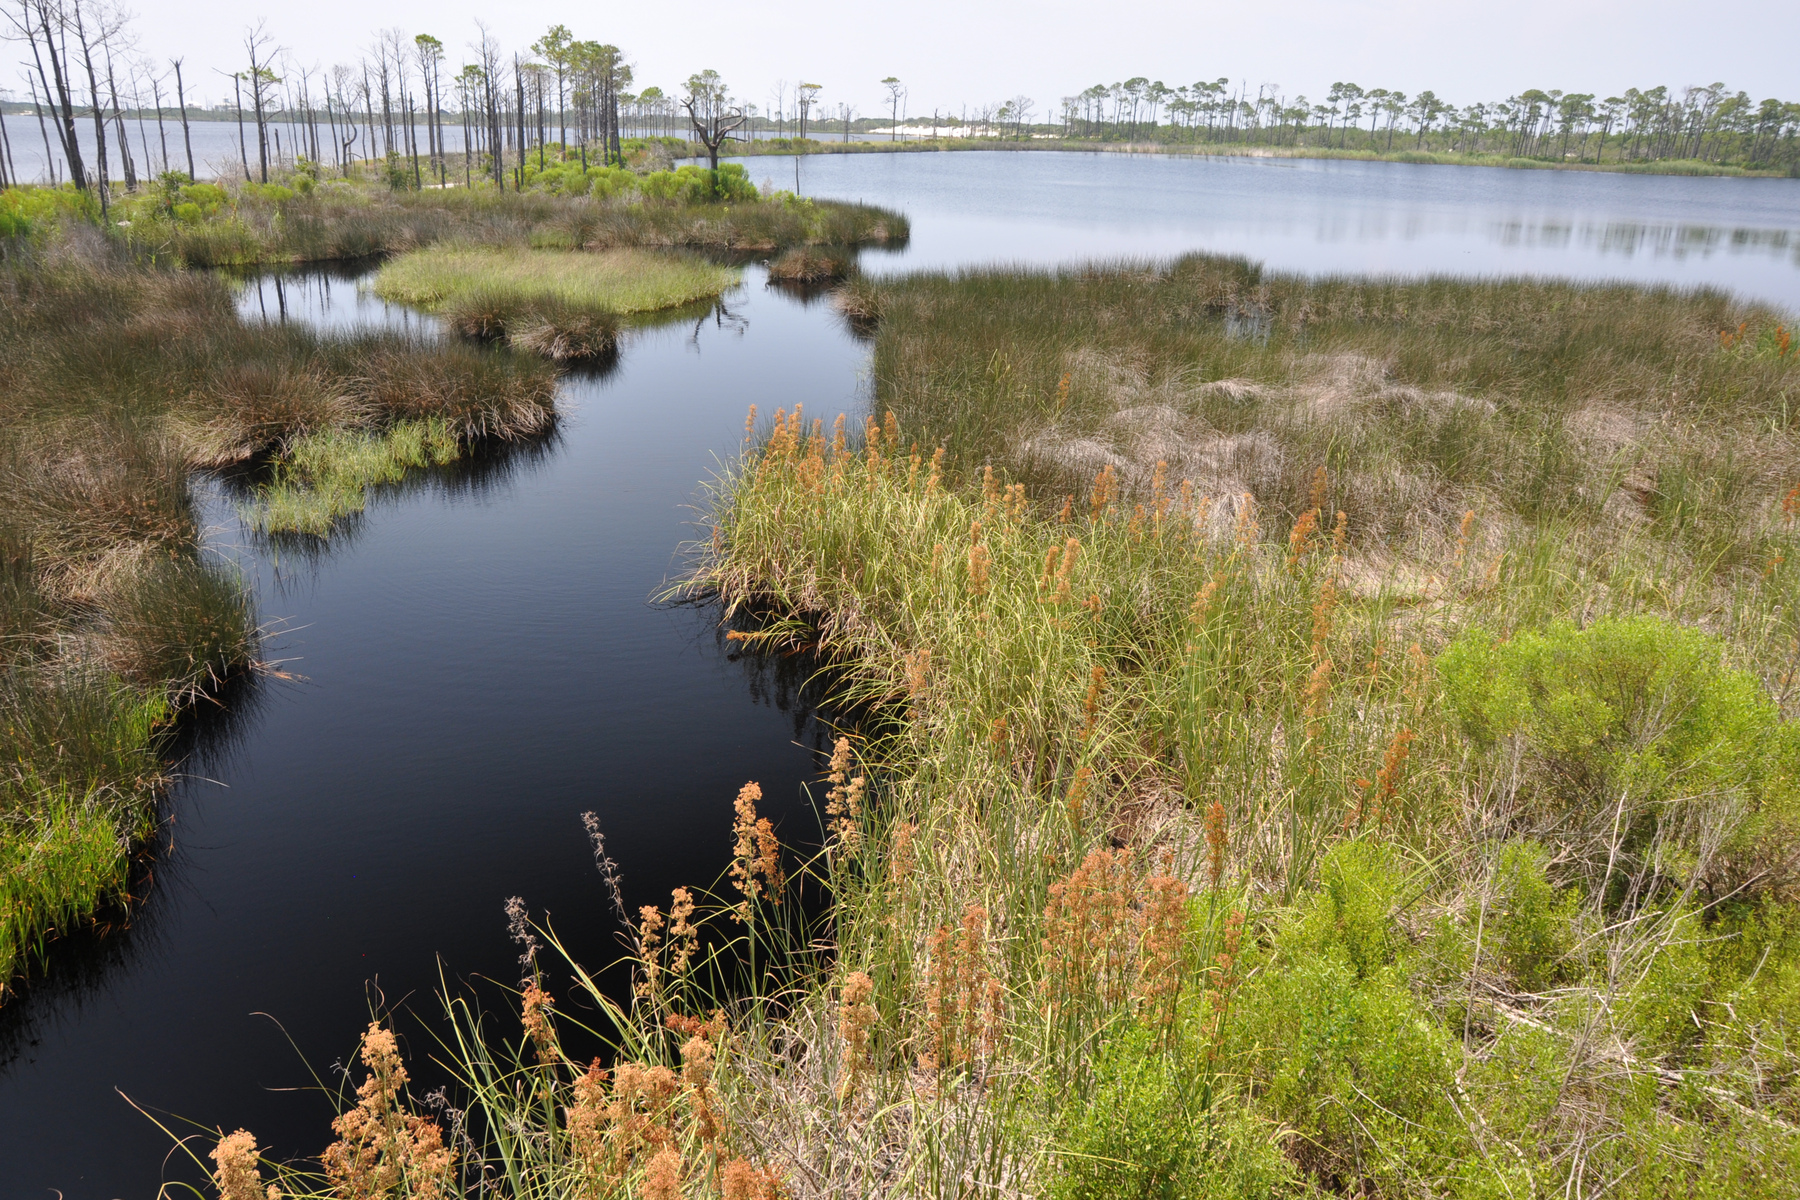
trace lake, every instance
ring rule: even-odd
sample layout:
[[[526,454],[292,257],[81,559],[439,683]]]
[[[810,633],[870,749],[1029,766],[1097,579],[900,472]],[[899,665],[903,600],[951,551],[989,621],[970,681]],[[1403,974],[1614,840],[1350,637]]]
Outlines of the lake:
[[[243,566],[285,677],[263,679],[197,720],[145,902],[130,929],[61,945],[47,973],[0,1014],[0,1183],[5,1195],[93,1200],[148,1195],[178,1168],[165,1135],[121,1098],[210,1127],[247,1127],[283,1155],[316,1154],[329,1138],[330,1106],[311,1087],[351,1054],[373,1003],[417,1014],[400,1022],[415,1059],[428,1057],[435,988],[517,978],[501,903],[519,894],[593,964],[618,954],[580,815],[598,813],[632,905],[666,903],[671,886],[712,883],[729,855],[732,798],[744,780],[759,780],[786,837],[803,843],[819,829],[801,784],[817,778],[827,737],[799,659],[764,663],[735,656],[710,609],[651,603],[681,569],[706,480],[736,453],[751,402],[766,415],[799,402],[826,419],[864,403],[868,354],[827,303],[771,288],[755,267],[709,316],[633,333],[612,369],[565,378],[560,431],[544,442],[433,473],[386,494],[319,552],[278,551],[245,533],[221,481],[196,483],[210,544]],[[863,256],[873,272],[1222,250],[1305,272],[1528,273],[1726,287],[1800,311],[1800,183],[1323,162],[960,152],[748,160],[752,176],[806,192],[902,207],[914,222],[908,248]],[[406,325],[434,337],[432,322],[359,293],[354,270],[263,277],[243,290],[246,319]]]

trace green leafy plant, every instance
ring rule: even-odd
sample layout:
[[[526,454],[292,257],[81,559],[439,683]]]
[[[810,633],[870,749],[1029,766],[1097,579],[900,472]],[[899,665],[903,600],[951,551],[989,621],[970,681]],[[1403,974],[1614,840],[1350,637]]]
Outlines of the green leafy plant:
[[[1479,748],[1520,755],[1521,770],[1508,776],[1524,834],[1555,834],[1593,884],[1615,900],[1629,887],[1641,891],[1644,871],[1679,882],[1695,879],[1716,894],[1744,888],[1791,887],[1795,868],[1792,837],[1800,816],[1794,785],[1800,742],[1754,675],[1724,665],[1724,646],[1718,638],[1658,616],[1602,619],[1584,630],[1565,622],[1503,640],[1472,630],[1446,649],[1436,666],[1453,720]]]

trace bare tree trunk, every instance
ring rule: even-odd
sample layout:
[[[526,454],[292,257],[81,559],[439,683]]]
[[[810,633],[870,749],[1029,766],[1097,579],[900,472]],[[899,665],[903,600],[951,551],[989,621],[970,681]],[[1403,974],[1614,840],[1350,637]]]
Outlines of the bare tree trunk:
[[[153,161],[147,139],[147,126],[142,113],[141,95],[134,70],[129,79],[137,109],[140,135],[140,142],[143,152],[144,173],[147,177],[153,174],[152,166]]]
[[[259,178],[262,183],[268,183],[268,144],[265,109],[263,99],[263,67],[257,60],[259,46],[253,34],[249,44],[251,67],[252,96],[259,143]]]
[[[515,190],[522,191],[525,173],[527,135],[524,78],[518,59],[515,55],[514,70],[517,106],[516,117],[517,144],[515,148],[517,157],[517,173]]]
[[[127,191],[136,193],[138,182],[134,162],[129,149],[128,134],[123,122],[123,116],[116,88],[111,48],[108,44],[104,49],[109,98],[112,108],[114,125],[118,138]]]
[[[246,181],[250,178],[247,159],[247,149],[243,121],[243,109],[241,101],[241,86],[239,76],[234,75],[234,103],[240,143],[240,158],[243,171]]]
[[[184,90],[181,72],[182,60],[177,59],[172,63],[175,68],[184,140],[190,181],[195,178],[195,170]]]
[[[17,182],[16,167],[13,163],[10,139],[3,116],[0,116],[0,187],[8,187]]]
[[[411,151],[415,190],[422,190],[422,179],[416,141],[416,129],[410,97],[405,98],[407,126]]]
[[[110,187],[105,128],[105,113],[98,89],[98,74],[94,66],[91,45],[81,18],[81,11],[78,3],[74,9],[76,20],[76,34],[83,56],[83,66],[89,82],[90,106],[96,134],[96,181],[103,219],[107,216],[110,204]]]
[[[156,103],[161,155],[162,173],[169,171],[166,131],[163,108],[160,91],[160,82],[153,74],[151,78],[154,99]]]
[[[56,118],[58,136],[72,180],[78,189],[87,190],[88,181],[76,129],[72,91],[74,87],[73,65],[69,58],[66,40],[67,28],[65,13],[58,8],[53,26],[50,0],[31,0],[26,9],[26,31],[33,53],[33,62],[44,88],[44,102],[50,106]],[[51,70],[46,74],[42,58],[48,54]],[[54,159],[51,159],[51,178],[55,180]],[[61,44],[57,40],[57,33],[64,35]],[[34,16],[37,24],[29,23]]]
[[[54,155],[52,151],[48,131],[48,126],[38,99],[35,80],[31,80],[28,75],[28,80],[31,90],[33,107],[37,117],[45,147],[46,173],[52,187],[58,184]]]

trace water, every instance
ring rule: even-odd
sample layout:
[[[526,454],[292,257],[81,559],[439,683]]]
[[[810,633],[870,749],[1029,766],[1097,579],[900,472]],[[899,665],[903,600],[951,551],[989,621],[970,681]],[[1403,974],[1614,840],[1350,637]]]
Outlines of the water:
[[[290,680],[266,680],[216,720],[173,799],[173,821],[139,920],[125,933],[64,946],[47,978],[0,1013],[0,1197],[148,1197],[166,1174],[167,1138],[119,1097],[228,1131],[242,1124],[284,1154],[316,1153],[328,1138],[329,1107],[302,1087],[351,1050],[375,997],[429,1018],[438,979],[517,978],[500,903],[520,894],[592,962],[615,951],[578,814],[599,812],[633,904],[665,902],[671,886],[713,881],[728,855],[731,800],[745,779],[760,780],[786,835],[801,841],[818,829],[799,787],[818,770],[821,729],[795,685],[803,665],[734,659],[710,611],[647,603],[679,567],[700,482],[736,447],[750,402],[766,413],[798,401],[826,418],[861,401],[867,356],[828,306],[767,288],[756,267],[717,314],[633,335],[612,371],[567,378],[561,431],[547,443],[440,472],[383,498],[318,556],[274,555],[245,536],[216,483],[201,489],[213,544],[242,561]],[[804,159],[803,190],[906,207],[915,233],[904,253],[864,255],[873,270],[1229,249],[1293,269],[1532,272],[1721,284],[1799,309],[1800,184],[1419,168],[1389,165],[961,153]],[[240,303],[251,319],[435,327],[357,290],[352,273],[265,278]],[[751,171],[791,184],[794,160],[755,159]],[[404,1020],[415,1056],[430,1052],[422,1027]]]
[[[1056,264],[1077,257],[1160,257],[1188,249],[1247,256],[1273,269],[1318,275],[1341,273],[1536,275],[1721,287],[1800,311],[1800,180],[1700,178],[1320,160],[971,151],[963,152],[807,157],[798,164],[802,192],[900,206],[914,215],[914,237],[895,270],[1001,261]],[[795,187],[794,158],[743,159],[755,181]]]
[[[255,168],[258,153],[254,120],[247,117],[241,136],[234,113],[201,119],[190,109],[189,134],[192,144],[196,178],[241,177],[244,162]],[[68,181],[67,163],[48,112],[44,128],[30,112],[0,115],[11,150],[11,166],[21,181],[48,182],[49,162],[54,162],[59,181]],[[187,153],[178,110],[168,109],[160,126],[155,117],[124,120],[132,157],[139,175],[152,175],[171,169],[186,171]],[[288,121],[272,121],[268,124],[270,157],[291,163],[297,149],[304,150],[309,136],[303,127]],[[92,118],[77,117],[77,135],[88,171],[96,167]],[[627,125],[622,136],[688,136],[684,126],[672,120],[638,129]],[[465,130],[460,120],[444,119],[442,126],[447,153],[462,154]],[[318,122],[320,148],[326,162],[336,162],[331,124],[321,115]],[[116,126],[108,123],[109,173],[120,181],[124,175],[116,144]],[[349,153],[363,159],[371,156],[366,126],[357,126],[362,131]],[[422,120],[414,130],[423,157],[430,138]],[[775,131],[756,130],[758,140],[776,136]],[[395,140],[402,141],[404,124],[401,120]],[[340,137],[348,135],[339,119]]]
[[[239,127],[233,115],[222,119],[196,119],[191,109],[189,126],[196,178],[241,176],[244,161],[256,168],[258,151],[254,121],[247,117],[240,146]],[[156,118],[124,120],[132,157],[140,176],[151,176],[169,169],[186,171],[187,155],[179,113],[168,109],[159,128]],[[30,182],[47,182],[47,163],[53,161],[60,182],[69,180],[67,162],[47,113],[49,152],[47,159],[45,133],[34,114],[7,113],[3,119],[18,179]],[[281,159],[289,161],[308,144],[305,128],[290,122],[269,122],[269,154],[275,159],[278,134]],[[97,167],[92,117],[77,117],[77,135],[87,171]],[[107,124],[110,175],[118,181],[125,177],[116,142],[116,126]],[[461,124],[444,126],[447,151],[460,154],[464,140]],[[331,149],[332,128],[321,116],[319,139],[326,161],[336,161]],[[351,153],[368,157],[366,128]],[[415,130],[420,147],[428,146],[428,134],[422,121]],[[404,136],[402,121],[396,137]]]

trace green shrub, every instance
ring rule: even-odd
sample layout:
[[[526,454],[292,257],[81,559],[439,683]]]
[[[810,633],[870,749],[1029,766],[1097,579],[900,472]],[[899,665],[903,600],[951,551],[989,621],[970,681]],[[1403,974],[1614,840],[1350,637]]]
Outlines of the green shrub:
[[[1292,1169],[1275,1143],[1272,1128],[1229,1098],[1201,1107],[1196,1070],[1164,1050],[1150,1031],[1135,1028],[1114,1039],[1096,1064],[1094,1085],[1087,1095],[1070,1103],[1063,1112],[1064,1142],[1058,1157],[1059,1174],[1050,1192],[1058,1200],[1259,1200],[1280,1193],[1292,1183]]]
[[[695,165],[683,165],[672,171],[653,172],[642,177],[638,185],[647,198],[682,203],[695,204],[718,200],[729,202],[750,202],[759,198],[759,193],[742,164],[726,163],[721,165],[716,173]]]
[[[229,201],[229,197],[226,191],[218,185],[205,183],[190,183],[179,188],[179,193],[184,200],[198,206],[209,215],[215,212]]]
[[[1394,919],[1409,884],[1396,852],[1365,840],[1336,846],[1321,865],[1321,889],[1280,924],[1271,950],[1246,955],[1240,969],[1246,979],[1226,1020],[1227,1061],[1250,1078],[1258,1109],[1297,1132],[1289,1154],[1323,1186],[1352,1194],[1371,1188],[1378,1195],[1504,1192],[1504,1184],[1480,1155],[1454,1100],[1460,1052],[1455,1040],[1408,987],[1404,969],[1406,940]]]
[[[291,189],[280,184],[270,183],[264,184],[253,182],[246,182],[243,186],[243,195],[248,198],[279,205],[293,199],[296,193]]]
[[[1360,980],[1394,964],[1405,943],[1395,934],[1394,919],[1404,881],[1392,847],[1370,840],[1354,840],[1335,847],[1320,864],[1320,886],[1311,903],[1283,928],[1283,945],[1293,953],[1341,956]]]
[[[1800,740],[1751,673],[1725,667],[1723,643],[1708,634],[1652,616],[1601,620],[1583,631],[1566,622],[1502,642],[1479,630],[1463,635],[1439,657],[1438,671],[1450,716],[1479,749],[1519,751],[1522,769],[1516,773],[1520,832],[1555,837],[1597,886],[1604,878],[1615,892],[1644,870],[1700,882],[1717,893],[1743,887],[1791,889],[1795,877],[1794,834],[1800,827],[1800,801],[1795,792]],[[1724,837],[1718,853],[1708,852],[1709,838]]]
[[[1547,878],[1548,851],[1535,842],[1516,841],[1501,846],[1494,873],[1495,891],[1492,904],[1481,918],[1481,929],[1493,956],[1488,961],[1499,961],[1521,991],[1535,992],[1561,981],[1566,973],[1565,957],[1574,946],[1574,922],[1580,898],[1576,891],[1559,891]]]
[[[635,187],[637,178],[632,172],[622,167],[591,165],[584,169],[579,161],[548,162],[542,169],[536,166],[535,160],[528,159],[526,166],[526,187],[559,195],[590,195],[599,200],[628,193]]]
[[[98,203],[91,193],[77,191],[71,187],[49,187],[26,186],[0,189],[0,238],[22,238],[39,234],[68,219],[92,223],[98,220]]]

